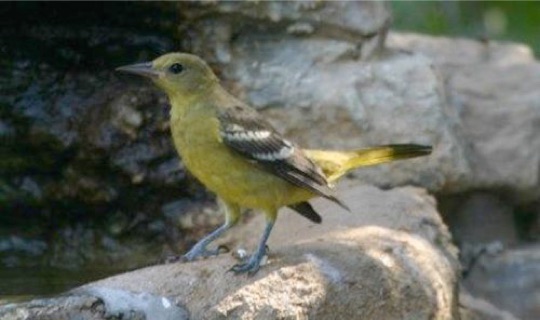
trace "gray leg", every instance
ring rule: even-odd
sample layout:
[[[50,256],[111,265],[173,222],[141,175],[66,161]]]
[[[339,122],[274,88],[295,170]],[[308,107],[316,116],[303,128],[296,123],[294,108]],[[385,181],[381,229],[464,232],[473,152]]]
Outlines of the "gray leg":
[[[249,258],[247,262],[234,265],[231,270],[238,274],[238,273],[242,273],[246,272],[249,274],[255,274],[259,270],[261,261],[266,253],[266,243],[269,237],[274,224],[274,219],[268,220],[261,239],[256,250]]]
[[[193,246],[183,257],[186,261],[192,261],[199,257],[206,257],[216,255],[220,253],[220,247],[213,250],[208,250],[207,247],[209,244],[218,238],[226,231],[236,224],[239,218],[240,214],[240,209],[237,205],[230,203],[224,202],[226,211],[226,222],[221,226],[217,229],[202,239]]]

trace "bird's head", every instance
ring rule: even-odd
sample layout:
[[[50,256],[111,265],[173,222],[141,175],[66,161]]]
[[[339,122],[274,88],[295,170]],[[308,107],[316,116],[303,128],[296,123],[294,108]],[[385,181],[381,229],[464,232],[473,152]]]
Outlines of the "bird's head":
[[[150,78],[153,82],[170,96],[180,95],[181,97],[185,98],[202,93],[216,84],[218,80],[211,69],[204,60],[194,55],[183,53],[168,53],[157,58],[150,62],[141,63],[120,67],[115,70],[134,74]]]

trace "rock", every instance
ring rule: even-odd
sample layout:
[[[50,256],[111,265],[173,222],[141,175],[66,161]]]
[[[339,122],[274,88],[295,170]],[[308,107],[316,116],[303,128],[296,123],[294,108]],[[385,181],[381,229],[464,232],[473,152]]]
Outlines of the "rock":
[[[461,320],[520,320],[510,313],[504,310],[498,308],[487,301],[474,297],[464,290],[461,290],[459,299],[461,308],[460,312]]]
[[[489,193],[482,192],[478,192],[459,197],[453,201],[455,202],[452,208],[447,208],[443,211],[449,212],[446,220],[452,231],[453,236],[457,243],[480,244],[488,244],[496,241],[501,242],[503,246],[508,247],[512,246],[518,243],[518,237],[514,220],[514,211],[512,206],[501,198]]]
[[[299,318],[366,319],[456,319],[458,314],[456,250],[451,243],[450,236],[435,209],[435,201],[424,190],[410,187],[384,191],[368,186],[349,186],[339,195],[351,208],[351,212],[346,212],[323,200],[314,201],[314,205],[323,214],[324,224],[315,225],[290,211],[282,212],[269,242],[270,252],[267,262],[255,276],[235,275],[227,270],[235,261],[231,254],[185,264],[179,263],[149,267],[88,284],[69,293],[69,296],[96,296],[96,292],[112,292],[116,296],[149,296],[170,302],[170,306],[185,310],[191,319],[295,319]],[[252,247],[257,242],[264,222],[262,215],[258,215],[246,224],[240,226],[224,241],[229,244],[238,243]],[[122,302],[124,313],[142,314],[141,306]],[[26,310],[27,304],[0,308],[0,315]],[[118,309],[119,298],[105,303],[107,312]]]
[[[540,195],[540,137],[539,133],[540,113],[540,94],[538,90],[540,83],[540,62],[507,66],[489,66],[481,65],[469,68],[451,78],[448,85],[454,88],[452,100],[459,101],[460,113],[464,135],[470,142],[473,174],[472,187],[496,189],[510,189],[518,201],[526,202],[537,199]]]
[[[49,299],[35,300],[28,303],[16,304],[7,304],[0,307],[0,320],[7,320],[40,319],[56,319],[60,320],[75,319],[94,320],[105,319],[106,312],[103,304],[98,297],[88,296],[78,296],[72,295],[67,297],[61,297]]]
[[[514,197],[516,202],[532,202],[540,196],[540,135],[538,134],[540,117],[540,94],[537,89],[540,85],[540,64],[535,59],[531,49],[523,45],[456,39],[449,39],[398,33],[392,33],[388,39],[388,47],[396,49],[412,51],[423,54],[433,60],[441,73],[441,78],[450,105],[457,117],[459,132],[467,151],[467,155],[470,165],[470,172],[457,182],[459,186],[455,189],[462,191],[473,189],[491,189],[509,191],[509,195]]]
[[[93,288],[79,293],[75,291],[70,295],[50,299],[36,300],[18,305],[11,304],[1,307],[0,320],[31,319],[47,319],[64,320],[79,319],[84,320],[117,319],[142,320],[148,319],[177,320],[189,319],[186,312],[183,308],[175,306],[165,297],[158,297],[148,294],[136,294],[123,291],[103,288]]]
[[[483,297],[499,307],[509,311],[522,319],[529,320],[537,319],[540,312],[540,245],[521,246],[516,248],[508,249],[497,254],[485,254],[479,257],[476,265],[468,274],[463,283],[466,288],[473,294],[477,296]]]
[[[205,52],[211,55],[205,58],[222,63],[228,63],[236,60],[236,40],[249,38],[257,43],[261,41],[275,41],[281,39],[295,40],[304,38],[315,39],[326,39],[339,42],[353,44],[348,53],[365,59],[371,57],[381,50],[391,19],[390,13],[385,3],[368,1],[342,2],[295,1],[294,2],[193,2],[181,4],[182,22],[180,28],[186,34],[182,38],[186,42],[186,47],[191,47],[193,52]]]
[[[524,44],[507,43],[491,41],[483,41],[471,39],[459,38],[438,37],[404,32],[390,32],[388,36],[386,44],[390,48],[412,52],[421,53],[433,60],[437,67],[443,70],[443,76],[453,72],[458,73],[463,71],[463,67],[488,64],[495,66],[500,66],[533,63],[535,62],[534,54],[531,48]]]

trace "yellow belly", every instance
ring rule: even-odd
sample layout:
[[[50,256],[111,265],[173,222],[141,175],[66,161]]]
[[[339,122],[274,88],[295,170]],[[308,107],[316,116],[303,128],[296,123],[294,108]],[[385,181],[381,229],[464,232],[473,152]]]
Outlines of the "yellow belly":
[[[309,191],[301,189],[265,171],[224,147],[216,145],[193,148],[189,148],[189,151],[181,152],[183,160],[187,168],[209,189],[225,200],[236,203],[243,207],[258,209],[265,209],[270,208],[277,209],[283,206],[298,202],[304,201],[312,197]],[[208,156],[208,150],[212,150],[212,155]]]

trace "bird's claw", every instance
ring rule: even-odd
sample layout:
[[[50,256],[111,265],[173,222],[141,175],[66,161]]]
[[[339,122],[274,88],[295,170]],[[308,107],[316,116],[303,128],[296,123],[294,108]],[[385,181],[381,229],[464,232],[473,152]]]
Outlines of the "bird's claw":
[[[255,253],[250,256],[246,256],[240,259],[243,262],[236,264],[228,270],[233,272],[237,274],[243,273],[247,273],[248,275],[252,275],[256,273],[259,269],[262,261],[263,261],[270,250],[266,245],[263,252]]]
[[[230,268],[229,271],[231,271],[235,273],[235,274],[246,273],[249,275],[253,275],[259,270],[260,266],[260,259],[255,259],[251,258],[246,262],[237,264]]]

